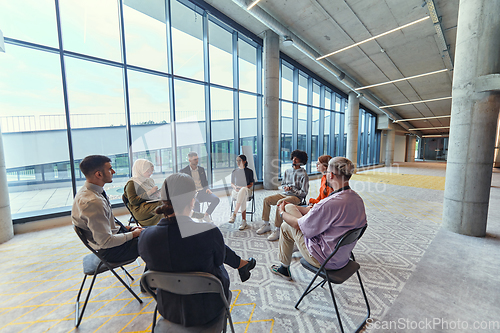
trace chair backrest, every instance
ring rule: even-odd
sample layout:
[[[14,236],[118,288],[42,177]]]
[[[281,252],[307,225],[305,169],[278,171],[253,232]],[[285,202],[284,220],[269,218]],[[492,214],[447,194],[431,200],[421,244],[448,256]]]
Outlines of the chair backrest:
[[[204,294],[211,293],[220,294],[227,309],[229,307],[221,281],[216,277],[211,274],[203,272],[175,273],[152,271],[146,271],[141,278],[141,283],[149,293],[155,297],[154,293],[150,288],[155,288],[170,292],[171,293],[182,295]]]
[[[84,233],[84,230],[81,228],[74,225],[74,229],[76,233],[84,245],[103,262],[106,261],[98,251],[97,251],[91,247],[87,238]]]
[[[122,200],[125,206],[129,212],[132,218],[134,223],[138,223],[138,221],[133,214],[130,208],[129,207],[129,201],[127,197],[126,197],[124,193],[122,196]]]
[[[364,233],[368,225],[367,224],[364,226],[356,229],[350,230],[345,233],[341,237],[337,243],[333,251],[323,263],[320,268],[321,270],[325,268],[324,267],[331,259],[336,253],[339,249],[340,247],[351,244],[356,241],[360,239]]]

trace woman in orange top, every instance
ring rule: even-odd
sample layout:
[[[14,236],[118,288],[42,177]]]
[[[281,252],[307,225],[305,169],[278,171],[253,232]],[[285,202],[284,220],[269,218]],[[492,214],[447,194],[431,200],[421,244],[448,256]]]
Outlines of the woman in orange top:
[[[329,161],[332,157],[328,155],[323,155],[318,158],[318,160],[316,164],[317,170],[323,174],[322,178],[321,179],[321,184],[319,196],[316,199],[312,198],[309,199],[309,206],[312,206],[328,196],[333,190],[327,183],[326,181],[326,177],[325,173],[327,170],[328,165]]]

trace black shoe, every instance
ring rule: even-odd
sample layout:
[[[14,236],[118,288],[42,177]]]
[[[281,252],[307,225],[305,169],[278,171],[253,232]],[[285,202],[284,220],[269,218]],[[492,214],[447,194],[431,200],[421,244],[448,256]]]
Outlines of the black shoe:
[[[243,282],[247,281],[250,277],[251,274],[250,271],[251,270],[256,266],[256,260],[253,258],[249,258],[248,261],[248,263],[244,266],[238,269],[239,274],[242,282]]]

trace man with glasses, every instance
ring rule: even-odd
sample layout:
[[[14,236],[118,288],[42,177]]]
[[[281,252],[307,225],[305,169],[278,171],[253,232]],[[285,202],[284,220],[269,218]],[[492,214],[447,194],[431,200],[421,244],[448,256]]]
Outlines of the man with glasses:
[[[198,218],[199,215],[203,220],[207,222],[213,222],[210,216],[220,201],[218,197],[212,193],[208,186],[208,182],[206,174],[204,168],[198,165],[199,161],[198,153],[192,151],[187,154],[188,157],[189,165],[179,171],[182,173],[184,173],[192,177],[195,183],[197,192],[196,195],[196,201],[195,201],[193,217]],[[200,213],[200,202],[209,202],[209,206],[204,214]]]
[[[354,172],[355,167],[351,161],[343,157],[335,157],[329,161],[326,175],[328,184],[333,188],[333,192],[326,198],[311,207],[300,207],[284,202],[279,205],[278,210],[284,221],[279,240],[279,257],[281,265],[271,265],[271,272],[287,280],[291,280],[290,267],[294,244],[296,244],[304,259],[313,266],[320,267],[323,262],[331,253],[342,235],[351,230],[362,227],[367,224],[364,203],[360,196],[349,187],[349,180]],[[348,263],[351,252],[356,242],[341,247],[333,258],[325,265],[325,269],[340,269]]]

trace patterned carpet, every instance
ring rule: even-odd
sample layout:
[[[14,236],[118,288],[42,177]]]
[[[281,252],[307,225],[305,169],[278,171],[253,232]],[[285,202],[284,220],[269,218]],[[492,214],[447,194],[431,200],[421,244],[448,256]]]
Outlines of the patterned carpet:
[[[110,273],[99,275],[83,320],[78,331],[74,327],[74,302],[82,277],[81,259],[87,252],[74,233],[71,226],[20,235],[0,246],[0,332],[150,332],[154,303],[151,297],[141,294],[144,304],[139,304]],[[365,234],[354,250],[372,310],[372,318],[381,318],[397,297],[437,232],[441,220],[442,192],[428,187],[423,189],[404,185],[414,184],[413,180],[389,182],[378,188],[363,176],[357,175],[352,184],[365,201],[369,226]],[[297,257],[291,267],[293,281],[287,282],[269,272],[270,265],[278,262],[278,242],[267,242],[266,237],[256,235],[255,230],[261,225],[257,222],[249,223],[250,228],[243,231],[238,230],[239,223],[231,224],[225,223],[229,215],[229,200],[222,199],[213,216],[224,235],[227,244],[244,258],[252,256],[258,261],[249,281],[241,283],[236,271],[228,268],[233,293],[232,314],[236,332],[340,332],[327,288],[319,288],[304,299],[298,311],[293,307],[313,275],[302,268]],[[364,317],[364,304],[357,279],[353,277],[342,285],[334,287],[346,331],[352,330]],[[263,197],[277,192],[260,190],[256,194],[257,214],[253,220],[260,220]],[[131,265],[129,270],[136,279],[132,288],[139,293],[138,280],[144,268]],[[312,181],[310,193],[317,193],[320,179]]]

